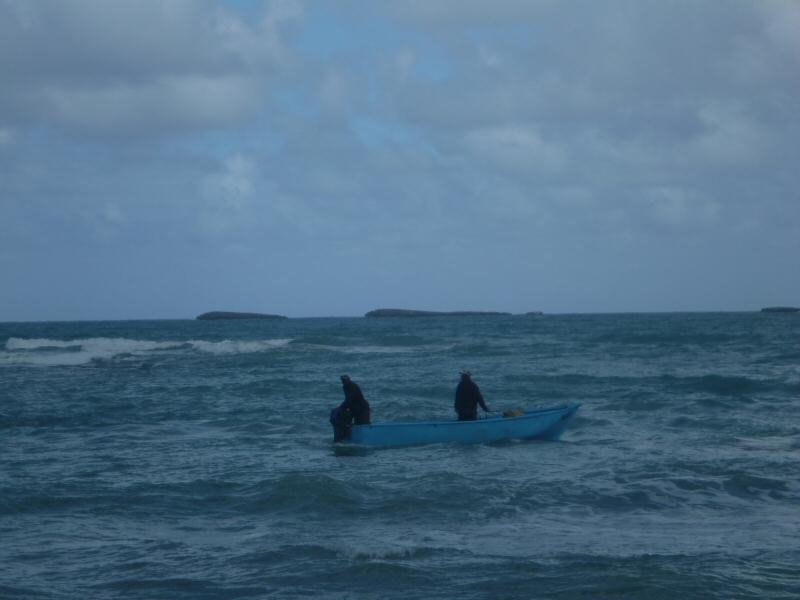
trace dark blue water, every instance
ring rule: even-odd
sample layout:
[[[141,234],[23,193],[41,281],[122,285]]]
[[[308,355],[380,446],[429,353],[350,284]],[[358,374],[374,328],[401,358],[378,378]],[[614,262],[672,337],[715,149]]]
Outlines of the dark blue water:
[[[312,319],[235,322],[163,321],[0,324],[0,598],[497,598],[799,598],[800,590],[800,315],[744,313],[401,319]],[[372,404],[374,420],[450,419],[459,369],[470,368],[492,409],[525,408],[576,401],[584,404],[560,442],[523,442],[472,446],[444,445],[362,452],[332,447],[327,415],[341,399],[338,375],[349,372]]]

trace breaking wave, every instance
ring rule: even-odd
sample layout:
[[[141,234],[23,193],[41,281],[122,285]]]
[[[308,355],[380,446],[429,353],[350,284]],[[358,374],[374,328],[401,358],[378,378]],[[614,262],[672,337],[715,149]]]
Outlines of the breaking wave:
[[[444,351],[452,349],[452,345],[422,345],[410,343],[364,343],[327,339],[323,340],[283,338],[254,340],[230,340],[212,341],[191,339],[183,341],[173,340],[158,341],[111,337],[98,337],[68,340],[41,338],[20,338],[10,337],[5,344],[5,353],[0,347],[0,365],[15,366],[27,365],[40,366],[77,366],[106,361],[122,361],[133,358],[151,358],[184,352],[200,352],[215,355],[233,355],[265,352],[285,348],[298,351],[329,352],[348,354],[360,354],[407,353],[421,350],[434,351]]]
[[[44,338],[34,338],[28,339],[11,337],[5,343],[5,352],[0,352],[0,365],[77,366],[99,361],[120,360],[132,357],[150,357],[177,352],[196,351],[218,355],[254,353],[272,350],[287,346],[292,340],[286,339],[205,341],[201,340],[173,341],[160,341],[99,337],[70,340],[60,340]]]

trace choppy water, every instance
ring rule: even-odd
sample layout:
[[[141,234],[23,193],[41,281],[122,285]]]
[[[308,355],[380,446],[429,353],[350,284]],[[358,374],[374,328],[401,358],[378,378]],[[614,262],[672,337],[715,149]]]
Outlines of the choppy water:
[[[5,598],[661,598],[800,598],[800,315],[743,313],[404,319],[312,319],[235,322],[168,321],[0,324],[0,597]],[[461,368],[470,368],[492,408],[525,408],[577,400],[584,405],[561,441],[468,446],[445,445],[363,452],[337,449],[331,445],[327,411],[342,399],[337,375],[347,372],[363,387],[376,421],[452,418],[452,394]]]

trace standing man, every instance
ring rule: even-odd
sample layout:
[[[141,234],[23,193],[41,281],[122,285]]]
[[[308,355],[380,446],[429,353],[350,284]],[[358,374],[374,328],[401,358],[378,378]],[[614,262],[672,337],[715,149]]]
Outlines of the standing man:
[[[477,419],[477,406],[480,405],[484,412],[489,412],[479,388],[471,378],[471,374],[468,370],[460,373],[461,380],[456,388],[454,406],[459,421],[471,421]]]

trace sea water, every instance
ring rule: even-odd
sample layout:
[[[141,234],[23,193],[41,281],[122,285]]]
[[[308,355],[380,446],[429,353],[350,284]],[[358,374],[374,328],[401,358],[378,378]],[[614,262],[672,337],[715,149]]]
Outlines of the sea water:
[[[84,598],[584,598],[799,598],[800,589],[800,315],[743,313],[392,318],[295,319],[271,321],[171,321],[0,323],[0,598]],[[517,442],[365,450],[333,446],[328,414],[343,399],[338,375],[348,372],[371,403],[374,421],[453,419],[453,394],[460,369],[470,369],[492,410],[520,409],[580,401],[580,412],[559,442]]]

